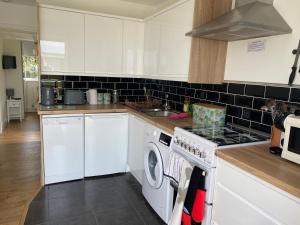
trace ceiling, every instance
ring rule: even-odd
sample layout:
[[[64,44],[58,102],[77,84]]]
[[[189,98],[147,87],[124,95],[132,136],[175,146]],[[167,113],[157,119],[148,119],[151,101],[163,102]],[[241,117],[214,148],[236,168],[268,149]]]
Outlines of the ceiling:
[[[37,0],[37,2],[44,4],[54,5],[62,7],[71,8],[88,11],[103,13],[116,15],[121,16],[143,19],[150,16],[159,11],[181,0]],[[13,1],[23,1],[21,0],[10,0]],[[24,0],[27,1],[34,1],[32,0]]]

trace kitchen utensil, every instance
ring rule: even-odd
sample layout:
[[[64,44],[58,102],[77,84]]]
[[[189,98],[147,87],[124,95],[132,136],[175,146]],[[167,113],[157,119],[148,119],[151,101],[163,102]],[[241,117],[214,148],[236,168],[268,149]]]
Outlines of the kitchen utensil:
[[[54,104],[54,88],[52,87],[42,87],[41,92],[41,104],[45,106],[53,106]]]
[[[97,96],[97,103],[100,104],[104,104],[104,93],[98,93]]]
[[[113,90],[113,103],[115,104],[119,103],[119,97],[118,90]]]
[[[89,104],[93,105],[97,105],[97,90],[95,89],[91,89],[87,91],[87,100]]]
[[[298,48],[297,48],[295,56],[295,60],[293,65],[291,74],[289,79],[289,83],[287,84],[291,85],[293,84],[296,74],[298,66],[298,62],[300,54],[300,39],[299,41]]]
[[[111,104],[111,94],[109,93],[104,93],[104,104],[109,105],[107,104]]]
[[[85,101],[84,92],[79,90],[65,90],[64,95],[64,104],[67,105],[81,105],[85,104]]]

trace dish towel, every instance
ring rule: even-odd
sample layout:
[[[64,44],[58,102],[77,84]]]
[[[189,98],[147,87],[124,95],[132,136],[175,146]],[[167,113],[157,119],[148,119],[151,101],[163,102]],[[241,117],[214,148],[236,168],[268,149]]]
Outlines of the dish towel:
[[[175,204],[171,218],[168,224],[169,225],[181,225],[182,214],[187,193],[191,177],[193,169],[193,167],[188,161],[184,160],[182,166],[181,170],[177,196]]]
[[[205,180],[206,172],[198,167],[194,167],[191,177],[187,193],[184,204],[184,208],[182,212],[182,225],[201,225],[201,224],[204,219],[205,209],[205,199],[206,195],[205,184]]]
[[[172,151],[170,154],[167,170],[166,168],[166,175],[171,178],[178,184],[181,176],[181,172],[182,170],[183,164],[186,160],[178,154],[177,153]]]

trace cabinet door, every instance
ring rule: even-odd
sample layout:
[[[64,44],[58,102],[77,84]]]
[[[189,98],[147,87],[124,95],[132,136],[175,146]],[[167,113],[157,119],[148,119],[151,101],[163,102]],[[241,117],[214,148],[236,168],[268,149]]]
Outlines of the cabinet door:
[[[69,116],[55,117],[51,116],[47,117],[43,117],[42,121],[43,127],[43,140],[44,160],[45,180],[45,184],[67,181],[72,180],[79,179],[83,178],[84,170],[84,129],[83,116]]]
[[[103,74],[107,76],[107,74],[122,74],[122,68],[123,34],[123,21],[119,19],[98,16],[90,15],[86,15],[85,18],[85,72],[89,74],[96,74],[100,75]]]
[[[300,212],[300,201],[295,197],[293,197],[285,192],[232,165],[220,159],[218,160],[216,186],[214,204],[213,210],[214,210],[213,216],[215,221],[218,225],[229,225],[233,224],[250,225],[255,224],[259,225],[280,224],[289,224],[294,225],[298,224],[300,220],[300,215],[296,212]]]
[[[128,159],[128,163],[129,169],[130,171],[137,180],[142,184],[144,165],[143,161],[144,157],[145,137],[144,138],[145,123],[144,121],[136,117],[137,116],[130,115],[129,120],[129,140]]]
[[[254,205],[250,204],[249,202],[232,192],[228,189],[221,185],[217,185],[216,189],[216,203],[214,206],[215,214],[214,219],[214,223],[220,225],[231,225],[235,224],[242,225],[276,225],[281,224],[274,219],[269,216],[271,215],[266,214]],[[255,189],[252,190],[255,191]]]
[[[143,66],[144,32],[144,23],[140,22],[130,21],[124,21],[123,45],[123,74],[128,75],[142,75],[143,73]]]
[[[190,54],[191,44],[191,38],[184,35],[187,31],[192,29],[193,17],[194,5],[194,1],[191,0],[158,16],[159,23],[161,24],[161,28],[160,49],[159,56],[158,73],[164,77],[172,79],[181,80],[187,81],[189,69]]]
[[[95,176],[112,174],[117,173],[126,172],[127,161],[128,139],[128,114],[121,114],[115,113],[113,114],[104,114],[86,115],[85,120],[85,176]]]
[[[158,75],[158,65],[159,55],[160,35],[160,26],[158,22],[154,19],[153,20],[147,21],[145,25],[145,32],[144,63],[144,74],[146,78],[157,77]]]
[[[40,8],[39,23],[40,21],[40,36],[41,58],[41,70],[42,74],[49,73],[84,73],[84,15],[79,13],[45,8]]]

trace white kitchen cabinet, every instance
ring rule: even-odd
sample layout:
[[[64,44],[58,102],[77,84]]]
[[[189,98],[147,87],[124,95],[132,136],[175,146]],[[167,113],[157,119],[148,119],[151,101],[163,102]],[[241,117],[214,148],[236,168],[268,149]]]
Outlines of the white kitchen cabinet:
[[[122,63],[123,41],[123,22],[121,19],[92,15],[86,15],[85,18],[85,73],[90,74],[104,75],[107,76],[107,74],[122,74]]]
[[[144,167],[143,161],[144,157],[144,153],[145,141],[144,132],[146,124],[143,120],[133,115],[129,115],[129,139],[128,160],[128,166],[131,173],[138,181],[141,185],[142,183]]]
[[[127,163],[128,141],[128,114],[124,113],[111,113],[105,114],[86,114],[85,117],[85,176],[87,177],[103,175],[126,172]]]
[[[194,5],[194,0],[190,0],[170,9],[167,10],[146,21],[145,28],[145,41],[144,72],[145,76],[151,78],[187,81],[188,79],[191,43],[191,38],[185,36],[186,32],[192,29]]]
[[[138,76],[143,74],[143,64],[144,42],[144,22],[130,21],[125,20],[124,22],[123,35],[123,74],[125,75]]]
[[[213,217],[213,224],[218,225],[231,225],[235,224],[244,225],[267,225],[284,224],[295,225],[299,224],[300,218],[300,200],[273,186],[228,163],[222,160],[218,160],[217,175],[216,186],[214,198]]]
[[[60,115],[58,116],[43,116],[42,118],[43,150],[44,162],[45,184],[48,184],[73,180],[78,179],[82,179],[84,176],[84,119],[83,115]]]
[[[158,77],[158,66],[159,56],[160,36],[160,24],[154,19],[151,20],[146,22],[145,25],[145,33],[144,54],[144,74],[146,78],[152,78]]]
[[[84,15],[80,13],[41,7],[39,12],[40,34],[41,63],[41,73],[44,74],[71,73],[75,74],[84,72]]]

